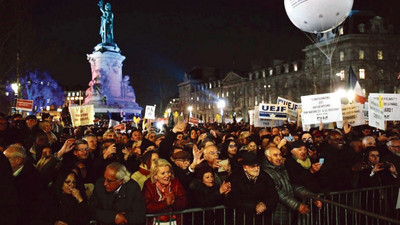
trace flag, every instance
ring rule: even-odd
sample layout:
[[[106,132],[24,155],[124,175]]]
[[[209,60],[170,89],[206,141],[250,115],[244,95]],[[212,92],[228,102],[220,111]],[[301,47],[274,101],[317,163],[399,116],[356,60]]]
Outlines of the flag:
[[[108,128],[114,127],[116,125],[121,124],[119,123],[123,120],[122,119],[121,115],[117,113],[118,114],[113,114],[108,111],[107,112],[107,113],[109,117],[109,124]]]
[[[349,71],[348,86],[349,90],[355,91],[354,92],[354,100],[359,103],[364,104],[366,100],[359,82],[351,66],[350,65]]]

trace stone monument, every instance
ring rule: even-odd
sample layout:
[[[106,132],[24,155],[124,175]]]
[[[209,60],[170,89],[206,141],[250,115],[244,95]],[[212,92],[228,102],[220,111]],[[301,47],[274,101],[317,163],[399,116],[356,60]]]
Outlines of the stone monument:
[[[107,113],[107,111],[114,113],[120,113],[122,112],[129,116],[134,115],[136,116],[141,114],[142,108],[137,104],[134,90],[129,81],[129,76],[126,75],[122,78],[122,67],[125,56],[121,55],[121,52],[114,40],[113,27],[113,20],[114,16],[111,10],[111,4],[109,3],[104,4],[103,0],[100,0],[98,4],[102,13],[101,19],[100,34],[102,42],[96,45],[93,52],[87,55],[87,58],[91,66],[92,79],[89,83],[89,87],[86,91],[85,105],[93,104],[94,106],[95,113],[100,114]]]

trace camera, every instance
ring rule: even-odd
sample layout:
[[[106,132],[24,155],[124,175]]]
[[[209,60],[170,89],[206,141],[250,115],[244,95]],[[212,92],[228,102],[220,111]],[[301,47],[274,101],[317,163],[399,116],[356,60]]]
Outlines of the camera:
[[[307,139],[305,143],[307,148],[312,151],[316,151],[316,148],[314,144],[310,138],[308,139]]]
[[[386,170],[390,169],[391,165],[387,162],[385,162],[379,167],[382,168]]]

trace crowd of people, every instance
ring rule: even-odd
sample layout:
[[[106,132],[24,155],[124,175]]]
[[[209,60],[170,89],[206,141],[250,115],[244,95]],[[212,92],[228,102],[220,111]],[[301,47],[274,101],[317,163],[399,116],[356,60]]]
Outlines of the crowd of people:
[[[191,126],[180,120],[172,127],[165,127],[164,132],[157,133],[151,129],[143,130],[129,126],[126,132],[95,126],[68,128],[54,121],[51,115],[43,114],[40,119],[33,115],[25,116],[16,114],[11,116],[0,115],[0,150],[5,154],[0,154],[0,224],[82,225],[89,224],[145,224],[147,214],[165,213],[165,215],[152,217],[146,223],[154,224],[174,221],[173,224],[197,223],[201,218],[188,218],[168,213],[190,208],[204,208],[222,205],[237,209],[233,218],[238,223],[252,224],[272,215],[276,223],[287,224],[296,213],[307,214],[311,207],[323,208],[321,201],[315,201],[313,206],[309,206],[305,201],[322,193],[377,186],[398,184],[398,170],[400,166],[400,133],[398,124],[388,123],[387,131],[380,131],[368,126],[352,127],[345,122],[343,129],[323,129],[323,125],[305,132],[297,128],[296,124],[285,123],[282,127],[256,128],[244,122],[229,124],[208,123]],[[211,211],[206,213],[207,223],[219,224],[222,215]]]

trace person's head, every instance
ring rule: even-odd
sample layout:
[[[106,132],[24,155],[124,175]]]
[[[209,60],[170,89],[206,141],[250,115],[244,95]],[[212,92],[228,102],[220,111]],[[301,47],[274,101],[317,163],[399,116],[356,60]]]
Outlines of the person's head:
[[[272,134],[266,129],[260,129],[259,134],[260,139],[262,136],[268,135]]]
[[[197,132],[198,130],[194,128],[193,127],[190,131],[190,139],[193,140],[197,140],[197,139],[199,135]]]
[[[6,130],[9,124],[8,123],[7,119],[3,117],[0,117],[0,131],[2,131]]]
[[[114,130],[112,129],[108,129],[103,135],[103,140],[112,140],[116,141],[116,134]]]
[[[37,133],[36,131],[35,138],[35,142],[32,144],[35,145],[37,147],[42,147],[49,144],[49,140],[47,135],[44,131],[40,130]]]
[[[190,163],[190,160],[191,156],[189,152],[182,150],[178,151],[175,151],[177,152],[173,153],[171,158],[173,162],[176,165],[180,168],[184,170],[185,170],[189,167]]]
[[[256,152],[257,150],[257,144],[255,140],[249,140],[247,144],[248,149],[249,151],[253,151]]]
[[[202,166],[198,168],[196,168],[195,175],[202,183],[208,187],[210,187],[214,186],[214,175],[213,168],[207,165],[208,166]]]
[[[67,176],[65,178],[61,188],[61,192],[64,194],[72,194],[72,190],[75,189],[77,183],[76,174],[73,172],[69,172]]]
[[[117,143],[121,143],[122,141],[122,133],[116,132],[116,136],[115,141]]]
[[[388,140],[387,144],[389,151],[390,151],[394,154],[398,156],[400,156],[400,139],[393,139],[389,141]]]
[[[147,169],[150,169],[152,165],[155,161],[159,159],[159,156],[157,152],[153,150],[145,152],[141,158],[141,160],[142,164],[146,166]]]
[[[260,172],[260,165],[256,153],[251,151],[248,151],[243,154],[241,163],[244,171],[247,174],[254,177],[258,177],[258,176]]]
[[[380,155],[379,151],[376,147],[372,146],[370,146],[365,149],[368,162],[369,163],[373,165],[375,165],[379,163],[380,159]]]
[[[272,165],[277,167],[282,165],[283,161],[282,158],[282,154],[280,150],[276,147],[272,147],[274,146],[270,147],[266,150],[265,151],[265,156],[266,156],[268,160]]]
[[[370,146],[376,146],[376,142],[374,137],[370,136],[365,136],[362,140],[362,147],[365,149]]]
[[[270,141],[270,137],[272,136],[268,135],[263,135],[263,137],[262,135],[260,139],[261,141],[261,148],[265,150],[266,150]]]
[[[370,136],[372,134],[372,130],[371,127],[370,127],[366,125],[362,127],[361,131],[364,137],[365,136]]]
[[[152,131],[151,131],[146,135],[146,139],[147,139],[152,142],[155,143],[156,137],[156,132]]]
[[[111,11],[111,4],[110,3],[106,3],[105,6],[105,10],[107,11]]]
[[[73,153],[78,160],[85,160],[87,159],[89,155],[89,151],[88,144],[86,141],[81,139],[82,140],[77,140],[75,143],[75,145]]]
[[[164,159],[157,159],[153,164],[150,170],[150,178],[153,184],[154,183],[158,182],[162,185],[168,185],[174,177],[171,164],[166,160]]]
[[[311,134],[312,133],[307,132],[303,132],[301,136],[301,139],[304,143],[309,142],[313,142],[313,138]]]
[[[247,144],[247,140],[249,136],[250,138],[250,133],[247,131],[242,131],[239,136],[238,140],[240,144]]]
[[[30,115],[26,117],[25,121],[28,128],[31,129],[37,124],[37,117],[34,115]]]
[[[291,146],[291,154],[297,159],[299,159],[303,161],[306,160],[307,156],[307,149],[306,145],[302,140],[298,140],[298,141],[292,143]]]
[[[340,150],[343,149],[344,143],[343,136],[340,131],[334,130],[332,131],[330,131],[327,136],[327,140],[328,144],[332,146],[336,149]]]
[[[25,149],[20,145],[15,144],[8,146],[4,152],[5,155],[8,159],[11,165],[13,172],[14,172],[20,168],[22,166],[23,166],[26,161],[27,157],[27,155]]]
[[[210,145],[204,148],[203,156],[206,161],[211,165],[215,160],[219,158],[219,153],[218,148],[214,145]]]
[[[184,134],[182,132],[178,132],[177,135],[176,139],[179,141],[182,141],[184,137]]]
[[[270,144],[276,145],[276,146],[280,143],[281,139],[282,138],[278,135],[272,135],[270,138]]]
[[[86,135],[83,139],[88,143],[88,147],[91,152],[95,151],[97,148],[97,139],[95,135],[93,134],[90,134]]]
[[[142,140],[138,140],[138,141],[133,142],[132,147],[133,152],[137,155],[140,156],[141,156],[141,150]]]
[[[130,173],[126,168],[125,166],[117,162],[113,162],[108,165],[105,170],[104,175],[104,186],[107,192],[112,192],[119,188],[121,185],[127,183],[131,178],[130,179],[131,174]]]
[[[125,133],[123,133],[121,139],[121,143],[126,144],[128,144],[129,140],[129,135]]]
[[[39,128],[41,129],[45,132],[47,133],[51,132],[52,126],[50,122],[48,121],[42,121],[41,123],[40,121]]]
[[[238,143],[234,140],[229,140],[225,143],[228,143],[226,147],[227,155],[227,156],[231,158],[237,154],[238,150]]]
[[[139,130],[136,129],[132,131],[131,136],[131,141],[137,141],[142,140],[142,132]]]
[[[280,131],[278,127],[273,127],[271,130],[271,135],[280,135]]]

